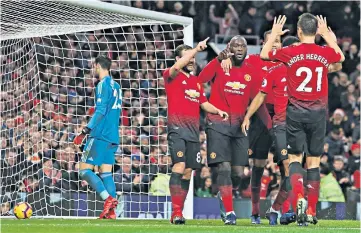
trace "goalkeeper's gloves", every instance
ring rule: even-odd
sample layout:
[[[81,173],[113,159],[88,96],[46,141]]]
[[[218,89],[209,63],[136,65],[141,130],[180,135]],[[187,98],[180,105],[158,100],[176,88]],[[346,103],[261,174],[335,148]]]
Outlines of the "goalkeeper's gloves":
[[[73,139],[74,144],[79,146],[82,145],[83,142],[86,136],[90,133],[91,129],[87,127],[86,127],[82,130],[81,134],[77,135],[74,139],[74,141]]]

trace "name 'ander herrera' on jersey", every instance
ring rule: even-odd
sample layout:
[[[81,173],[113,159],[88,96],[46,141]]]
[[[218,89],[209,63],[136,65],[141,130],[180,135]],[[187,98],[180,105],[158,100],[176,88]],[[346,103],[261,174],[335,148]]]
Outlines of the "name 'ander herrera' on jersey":
[[[328,68],[329,64],[327,60],[327,59],[320,55],[316,54],[312,54],[308,53],[309,54],[299,54],[295,56],[292,57],[287,63],[288,66],[292,66],[294,64],[299,61],[305,60],[311,60],[318,61],[324,65],[324,66]]]

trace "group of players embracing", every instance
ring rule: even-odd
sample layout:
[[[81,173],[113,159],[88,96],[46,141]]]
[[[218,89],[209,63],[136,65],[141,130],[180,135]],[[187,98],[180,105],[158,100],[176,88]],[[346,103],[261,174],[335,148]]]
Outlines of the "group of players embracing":
[[[178,46],[175,51],[176,63],[163,73],[168,102],[168,134],[169,148],[173,163],[170,185],[173,213],[170,221],[174,224],[184,224],[185,220],[182,213],[189,186],[192,170],[201,167],[199,136],[199,105],[207,114],[206,132],[207,136],[207,165],[216,167],[218,192],[222,219],[226,225],[236,225],[236,217],[233,207],[233,190],[238,189],[245,167],[249,165],[249,158],[254,159],[251,178],[252,206],[251,223],[260,225],[260,197],[261,181],[269,152],[273,153],[275,162],[279,165],[282,178],[279,192],[273,204],[266,214],[270,225],[276,225],[279,213],[284,203],[289,199],[293,211],[286,209],[280,220],[282,225],[297,221],[298,225],[317,224],[316,205],[318,201],[320,182],[319,168],[326,128],[328,89],[327,73],[341,70],[344,56],[336,41],[336,37],[327,25],[326,18],[306,13],[300,16],[297,25],[297,37],[288,36],[281,41],[281,37],[289,30],[282,30],[286,20],[285,16],[276,17],[271,31],[265,32],[263,48],[259,55],[247,55],[247,41],[241,36],[233,37],[227,47],[201,71],[198,77],[191,74],[195,65],[195,53],[205,50],[208,38],[199,43],[195,49],[185,45]],[[211,89],[209,100],[205,97],[202,83],[210,83]],[[321,35],[327,45],[321,46],[315,44],[316,35]]]

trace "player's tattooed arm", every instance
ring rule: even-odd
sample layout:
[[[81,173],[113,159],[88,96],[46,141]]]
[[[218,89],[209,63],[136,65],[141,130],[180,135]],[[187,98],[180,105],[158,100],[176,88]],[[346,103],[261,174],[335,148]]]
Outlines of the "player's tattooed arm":
[[[201,108],[205,111],[209,113],[210,113],[221,116],[222,117],[224,121],[228,120],[229,116],[228,113],[221,110],[215,107],[215,106],[208,102],[205,102],[201,104]]]
[[[339,62],[343,62],[345,59],[345,57],[342,51],[339,46],[338,46],[336,37],[331,28],[327,26],[327,19],[322,16],[316,16],[316,17],[318,21],[318,25],[317,34],[318,34],[322,37],[323,37],[326,42],[328,46],[334,49],[336,53],[340,54],[341,58]]]
[[[244,133],[247,137],[247,133],[249,129],[250,124],[250,120],[251,118],[254,114],[260,107],[264,102],[266,98],[267,94],[263,92],[260,91],[255,97],[252,101],[250,105],[244,118],[244,120],[241,126],[243,134]]]
[[[282,15],[277,18],[278,17],[275,17],[274,22],[271,33],[268,40],[267,41],[263,47],[260,54],[261,59],[265,60],[269,60],[269,52],[272,51],[272,47],[278,36],[282,36],[283,35],[290,30],[287,30],[289,29],[283,30],[283,27],[287,19],[285,15]]]
[[[176,63],[170,68],[169,73],[170,71],[170,76],[171,78],[175,78],[181,70],[183,67],[187,66],[189,62],[193,59],[197,52],[203,51],[203,50],[207,48],[207,42],[209,38],[208,36],[206,39],[198,43],[197,47],[195,48],[184,52],[184,55],[181,57],[176,57]]]

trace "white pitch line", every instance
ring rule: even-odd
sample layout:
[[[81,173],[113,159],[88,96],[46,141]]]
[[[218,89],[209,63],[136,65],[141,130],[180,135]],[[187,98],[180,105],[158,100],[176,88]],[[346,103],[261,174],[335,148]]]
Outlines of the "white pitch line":
[[[92,224],[70,224],[66,223],[62,224],[33,224],[27,223],[29,224],[21,224],[16,226],[72,226],[87,226],[108,227],[140,227],[144,228],[163,227],[168,225],[160,224],[153,224],[149,225],[141,224]],[[360,228],[329,228],[313,227],[307,228],[309,227],[299,227],[295,225],[295,226],[290,227],[286,227],[284,228],[293,229],[301,229],[328,230],[360,230]],[[277,229],[277,227],[266,226],[262,226],[256,225],[258,226],[239,226],[240,229]],[[187,228],[199,228],[225,228],[225,226],[221,226],[193,225],[186,225]],[[0,225],[4,226],[14,226],[14,224],[10,224],[5,223]]]

